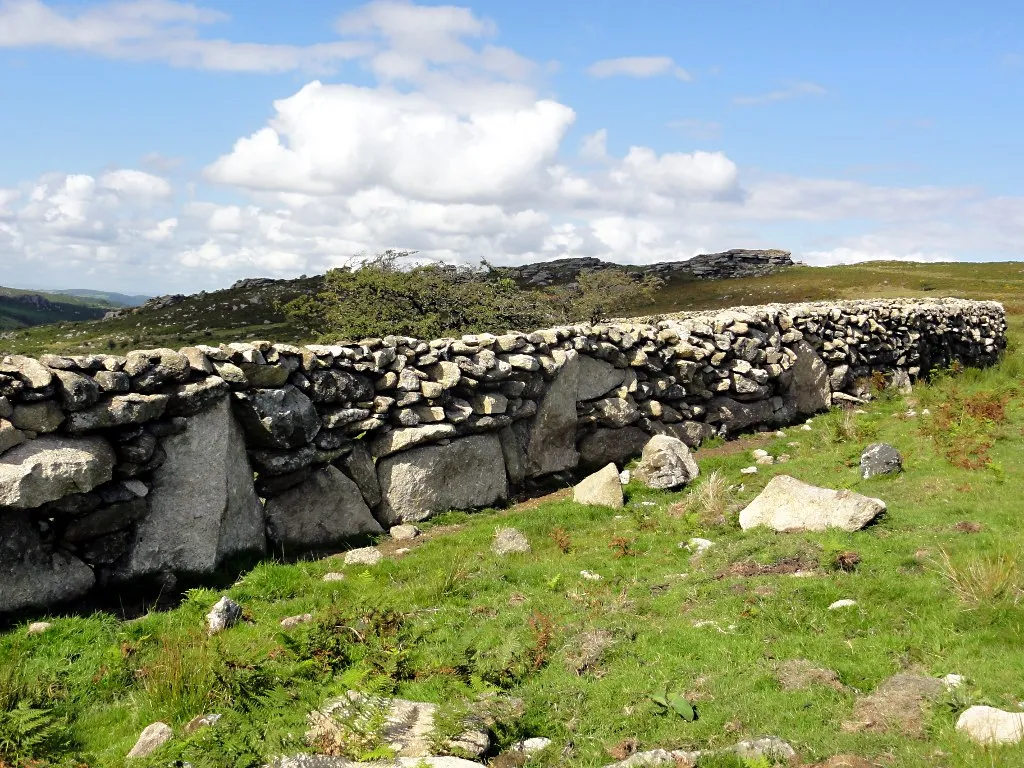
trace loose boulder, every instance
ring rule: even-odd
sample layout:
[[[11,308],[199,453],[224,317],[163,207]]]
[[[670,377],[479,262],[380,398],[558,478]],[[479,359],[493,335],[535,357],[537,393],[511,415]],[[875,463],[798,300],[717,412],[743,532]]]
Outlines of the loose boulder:
[[[0,456],[0,505],[23,509],[32,508],[74,493],[84,493],[111,479],[115,460],[115,453],[107,441],[99,437],[76,438],[70,437],[45,436],[18,445]]]
[[[609,463],[604,468],[582,480],[574,489],[573,500],[580,504],[602,506],[620,509],[624,506],[624,501],[619,473],[614,463]]]
[[[252,472],[246,455],[242,431],[234,420],[227,400],[222,400],[210,409],[189,419],[187,430],[164,438],[162,445],[167,459],[153,474],[151,491],[147,497],[149,512],[136,526],[128,560],[118,573],[119,578],[128,579],[138,575],[168,571],[198,574],[212,572],[229,555],[245,552],[264,552],[265,542],[262,506],[255,492]]]
[[[961,714],[956,724],[956,729],[964,733],[975,742],[988,745],[997,744],[1017,744],[1024,738],[1024,712],[1009,712],[992,707],[975,705],[969,708]]]
[[[265,512],[268,538],[272,544],[281,548],[286,552],[298,550],[310,550],[329,546],[356,535],[381,533],[383,529],[373,517],[357,485],[336,468],[329,465],[315,471],[303,482],[268,500]]]
[[[780,532],[797,531],[823,531],[829,528],[838,528],[851,532],[862,528],[885,511],[886,505],[882,500],[861,495],[848,490],[833,490],[813,486],[786,475],[778,475],[772,479],[764,489],[740,514],[740,525],[744,530],[760,526],[766,526]]]
[[[650,488],[661,489],[678,489],[690,482],[699,475],[699,469],[686,444],[677,438],[666,435],[656,435],[649,440],[643,449],[640,462],[634,472],[634,476]]]
[[[868,446],[861,455],[860,462],[862,478],[867,479],[880,475],[896,474],[902,471],[902,457],[898,450],[889,444],[877,443]]]
[[[508,487],[501,444],[497,434],[486,434],[460,438],[447,445],[432,445],[403,452],[380,460],[377,469],[384,500],[378,509],[378,520],[388,527],[403,522],[414,522],[424,520],[437,513],[454,509],[469,509],[486,506],[507,497]]]

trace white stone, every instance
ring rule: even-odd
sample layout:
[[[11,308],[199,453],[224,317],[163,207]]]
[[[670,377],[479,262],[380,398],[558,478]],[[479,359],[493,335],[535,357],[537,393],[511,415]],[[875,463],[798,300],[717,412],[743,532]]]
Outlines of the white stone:
[[[832,603],[828,606],[828,610],[834,610],[843,608],[848,607],[853,607],[857,605],[857,601],[850,599],[841,599]]]
[[[580,504],[609,507],[616,509],[624,507],[624,501],[619,473],[614,463],[610,463],[603,468],[585,478],[573,488],[573,502]]]
[[[619,474],[619,480],[621,485],[626,485],[630,482],[631,478],[631,474],[630,470],[622,470]]]
[[[517,553],[527,553],[531,552],[531,546],[528,540],[524,534],[518,530],[513,528],[503,528],[496,531],[492,547],[492,551],[499,555],[505,555]]]
[[[590,581],[599,581],[603,578],[598,574],[588,570],[581,570],[579,575],[584,579]]]
[[[552,744],[552,740],[544,737],[535,737],[520,741],[512,745],[509,751],[532,755],[545,749]]]
[[[345,553],[344,558],[345,565],[361,565],[372,566],[378,564],[383,558],[382,552],[372,547],[364,547],[351,550]]]
[[[1024,738],[1024,712],[1009,712],[988,706],[974,705],[961,714],[956,724],[956,729],[963,732],[975,742],[988,745],[997,744],[1017,744]]]
[[[410,540],[420,536],[420,530],[417,526],[409,524],[404,524],[391,527],[389,533],[392,539],[397,541],[402,540]]]
[[[46,631],[52,627],[51,622],[40,621],[36,622],[30,623],[27,629],[27,634],[30,635],[40,634]]]
[[[207,615],[208,634],[212,635],[234,626],[240,619],[242,615],[242,607],[225,595],[220,598]]]
[[[850,532],[861,529],[887,509],[885,503],[879,499],[871,498],[846,490],[837,491],[813,486],[786,475],[778,475],[772,479],[764,489],[740,514],[740,526],[745,530],[759,526],[768,526],[779,532],[794,531],[823,531],[829,528],[838,528]]]
[[[756,466],[748,466],[740,470],[740,474],[749,475],[757,474],[758,470]]]
[[[127,755],[128,758],[134,758],[147,757],[172,738],[173,732],[170,726],[162,722],[156,722],[146,727],[141,733],[136,743]]]
[[[698,555],[702,554],[710,548],[714,546],[714,542],[705,538],[695,537],[692,538],[686,543],[685,548],[692,552],[693,554]]]
[[[325,582],[337,582],[344,581],[346,577],[344,573],[336,572],[328,572],[323,576],[322,580]]]

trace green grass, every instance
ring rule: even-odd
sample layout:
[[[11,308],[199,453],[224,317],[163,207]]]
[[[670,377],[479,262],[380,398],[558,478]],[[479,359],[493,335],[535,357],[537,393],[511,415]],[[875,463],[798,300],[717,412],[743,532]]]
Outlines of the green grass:
[[[205,614],[221,593],[194,589],[179,607],[125,622],[108,615],[53,618],[53,629],[29,637],[23,624],[0,636],[0,711],[38,707],[65,724],[27,750],[58,765],[120,766],[142,728],[158,719],[169,723],[178,735],[143,767],[184,759],[195,765],[257,765],[269,754],[301,750],[307,712],[350,687],[440,703],[455,713],[489,690],[521,699],[523,705],[494,726],[500,747],[525,736],[549,736],[556,746],[530,765],[599,766],[613,761],[607,750],[635,737],[641,749],[728,746],[740,738],[772,733],[790,742],[808,764],[843,752],[899,766],[1024,766],[1024,746],[985,750],[953,731],[958,712],[976,702],[1015,710],[1024,695],[1024,608],[1020,604],[1020,487],[1024,487],[1022,322],[1014,317],[1010,349],[998,367],[937,378],[906,397],[887,393],[851,421],[837,410],[814,418],[812,432],[790,428],[784,437],[760,434],[729,443],[714,441],[696,454],[704,479],[717,470],[734,488],[735,503],[721,520],[721,492],[709,494],[715,514],[703,515],[696,487],[679,493],[653,492],[631,483],[621,514],[560,499],[473,514],[448,513],[423,526],[432,534],[412,543],[412,552],[371,567],[344,567],[339,559],[257,565],[227,591],[247,612],[247,621],[211,639],[203,634]],[[886,500],[888,510],[882,521],[858,533],[789,534],[739,530],[736,510],[781,471],[817,485],[850,489]],[[963,674],[968,685],[925,710],[923,735],[843,731],[859,692],[868,693],[893,674],[910,670],[930,675]],[[784,691],[774,675],[778,664],[794,658],[835,671],[845,687]],[[861,480],[856,462],[864,445],[889,441],[904,454],[905,473],[897,477]],[[767,566],[788,559],[820,565],[814,578],[785,575],[729,576],[727,568],[747,561]],[[489,551],[494,531],[501,526],[519,527],[531,540],[533,553],[500,558]],[[986,445],[986,461],[964,462],[943,438],[942,420],[955,420],[964,446]],[[610,632],[614,645],[577,675],[584,632]],[[699,718],[691,723],[650,701],[667,689],[695,705]],[[741,476],[754,447],[792,455],[792,461]],[[190,718],[210,711],[224,714],[220,723],[189,738],[180,734]],[[697,561],[677,545],[695,535],[716,543]],[[282,631],[280,619],[309,611],[316,622]],[[853,572],[835,566],[840,552],[861,557]],[[826,606],[843,597],[857,600],[857,608],[829,612]],[[953,526],[964,520],[981,524],[980,533],[958,533]],[[323,582],[325,572],[344,570],[344,582]],[[601,574],[600,582],[580,578],[583,569]],[[1003,401],[1001,414],[977,405]],[[932,413],[907,418],[908,408]]]

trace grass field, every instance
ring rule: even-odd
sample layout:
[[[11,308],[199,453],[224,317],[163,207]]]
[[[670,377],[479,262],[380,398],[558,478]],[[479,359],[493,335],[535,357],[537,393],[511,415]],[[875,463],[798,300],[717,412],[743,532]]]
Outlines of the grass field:
[[[179,607],[126,622],[111,615],[50,617],[51,629],[29,636],[23,623],[0,635],[0,764],[120,766],[142,728],[159,719],[175,728],[175,738],[140,766],[258,766],[270,755],[302,750],[306,715],[329,697],[353,688],[439,703],[449,723],[488,693],[510,698],[493,725],[497,753],[521,737],[548,736],[554,743],[527,766],[602,766],[633,749],[727,746],[742,738],[771,734],[791,743],[807,766],[839,754],[861,756],[872,766],[1024,766],[1024,746],[982,749],[953,730],[959,712],[973,703],[1018,710],[1024,697],[1024,621],[1020,490],[1024,485],[1024,353],[1021,317],[1012,318],[1010,347],[999,366],[936,378],[907,396],[884,393],[860,415],[836,411],[815,417],[811,427],[708,444],[697,453],[702,478],[680,493],[651,492],[631,483],[623,512],[575,505],[562,494],[501,510],[445,515],[423,525],[425,535],[409,543],[380,542],[386,558],[377,566],[344,566],[339,558],[257,565],[224,592],[246,608],[244,623],[208,639],[203,618],[222,591],[194,589]],[[882,498],[889,508],[881,521],[858,533],[781,534],[739,530],[736,513],[777,473]],[[979,291],[1020,308],[1023,294],[1010,291],[1013,265],[982,277],[950,267],[939,294]],[[883,682],[898,674],[963,675],[967,683],[925,702],[904,694],[887,697]],[[894,444],[904,455],[904,474],[861,481],[856,463],[864,446],[877,440]],[[489,550],[496,528],[516,526],[531,540],[532,553],[500,557]],[[667,690],[685,697],[699,715],[693,723],[658,708],[649,697]],[[792,291],[779,299],[804,298],[797,270],[759,284],[758,302],[776,291]],[[792,458],[743,476],[755,447]],[[197,714],[222,713],[219,723],[186,737],[182,727]],[[697,559],[678,546],[696,535],[716,543]],[[700,766],[762,767],[767,763],[716,756]],[[821,289],[856,293],[848,280],[829,271]],[[315,621],[283,631],[280,619],[308,611]],[[828,610],[839,599],[855,599],[855,607]],[[750,303],[730,287],[728,303]],[[327,572],[344,572],[341,581],[323,581]],[[520,765],[498,756],[493,765]],[[888,267],[871,268],[876,280]]]

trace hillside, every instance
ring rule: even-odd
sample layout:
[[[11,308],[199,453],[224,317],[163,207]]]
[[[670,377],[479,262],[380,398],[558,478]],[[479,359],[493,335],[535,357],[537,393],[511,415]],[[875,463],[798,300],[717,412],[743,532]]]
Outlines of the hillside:
[[[0,330],[16,329],[47,324],[93,320],[100,318],[108,311],[118,305],[101,295],[90,296],[74,295],[57,291],[53,292],[45,292],[8,288],[0,286]]]
[[[140,305],[152,297],[143,294],[134,295],[90,289],[62,289],[49,291],[52,293],[102,301],[112,305],[128,307]]]
[[[309,341],[304,333],[290,324],[276,306],[304,293],[316,293],[321,285],[321,276],[290,280],[247,279],[227,289],[188,296],[156,297],[139,307],[117,310],[118,317],[106,321],[90,319],[105,314],[79,304],[74,311],[92,313],[87,317],[78,316],[54,318],[51,325],[0,334],[0,351],[34,354],[47,352],[77,354],[100,351],[125,351],[133,348],[178,347],[199,343],[211,344],[256,338],[287,342]],[[1003,301],[1010,313],[1024,313],[1024,262],[922,264],[901,262],[872,262],[855,265],[824,268],[791,266],[766,276],[716,280],[670,275],[653,303],[634,307],[631,315],[644,315],[762,303],[869,298],[949,296]],[[89,322],[67,322],[78,318]]]

